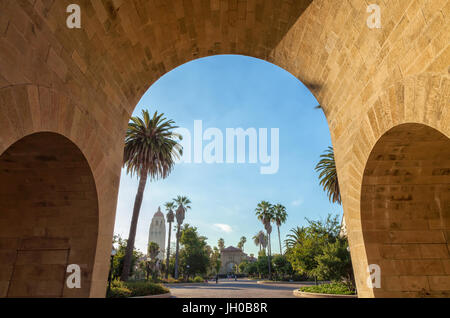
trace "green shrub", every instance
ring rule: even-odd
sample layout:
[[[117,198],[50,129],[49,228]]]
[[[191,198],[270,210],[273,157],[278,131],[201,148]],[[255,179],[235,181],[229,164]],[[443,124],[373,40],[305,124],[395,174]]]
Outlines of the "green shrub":
[[[107,297],[110,298],[127,298],[131,297],[132,293],[132,291],[127,288],[115,287],[112,286],[108,293]]]
[[[123,282],[117,279],[111,282],[111,288],[107,296],[109,298],[122,298],[135,297],[157,295],[167,293],[170,291],[161,285],[145,281],[137,281]]]
[[[161,281],[162,283],[173,284],[181,283],[182,282],[178,279],[172,278],[174,277],[169,276],[169,278],[167,279],[162,279]]]
[[[342,295],[356,295],[355,290],[354,290],[347,284],[345,284],[341,282],[331,282],[333,283],[319,285],[315,286],[304,287],[300,288],[300,292],[319,293],[325,294]]]
[[[128,289],[131,290],[131,297],[147,296],[156,295],[167,293],[170,291],[162,285],[144,281],[136,281],[134,282],[126,282],[125,284]]]
[[[204,281],[204,279],[200,276],[196,276],[193,281],[195,283],[203,283]]]
[[[124,282],[119,279],[116,279],[112,280],[111,284],[111,288],[126,288],[126,286]]]

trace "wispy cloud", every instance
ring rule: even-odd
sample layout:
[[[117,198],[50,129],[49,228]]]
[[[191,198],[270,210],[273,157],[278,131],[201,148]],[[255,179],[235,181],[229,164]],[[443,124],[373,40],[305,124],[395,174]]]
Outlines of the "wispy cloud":
[[[214,224],[213,227],[218,230],[226,233],[231,233],[233,231],[230,225],[226,224]]]
[[[294,200],[291,204],[294,206],[299,206],[303,204],[304,201],[301,197],[300,199]]]

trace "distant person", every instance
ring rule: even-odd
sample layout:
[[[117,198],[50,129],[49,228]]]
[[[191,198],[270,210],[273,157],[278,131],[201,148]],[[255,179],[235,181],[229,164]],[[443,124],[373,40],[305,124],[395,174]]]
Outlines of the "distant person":
[[[219,277],[217,273],[215,280],[216,280],[216,284],[218,284],[218,279]]]

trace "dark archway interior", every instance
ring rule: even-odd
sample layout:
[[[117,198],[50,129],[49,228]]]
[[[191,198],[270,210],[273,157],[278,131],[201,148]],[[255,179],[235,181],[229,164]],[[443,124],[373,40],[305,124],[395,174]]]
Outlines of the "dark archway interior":
[[[380,138],[369,158],[364,174],[361,203],[361,216],[363,232],[369,264],[378,264],[381,270],[381,288],[374,288],[375,297],[450,297],[450,291],[450,140],[439,132],[427,126],[419,124],[404,124],[394,128]]]
[[[0,156],[0,297],[89,297],[98,230],[98,207],[97,194],[94,179],[87,161],[77,146],[63,136],[52,133],[38,133],[23,138],[12,146]],[[69,275],[66,271],[68,264],[78,264],[81,269],[81,289],[69,289],[64,282]]]

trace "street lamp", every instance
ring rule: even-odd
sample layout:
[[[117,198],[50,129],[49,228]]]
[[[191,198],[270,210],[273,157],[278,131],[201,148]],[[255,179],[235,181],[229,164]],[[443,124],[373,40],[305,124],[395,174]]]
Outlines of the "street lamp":
[[[113,264],[114,257],[117,253],[117,252],[113,245],[112,247],[110,261],[110,268],[108,280],[108,288],[107,295],[109,294],[111,287],[112,276]]]

